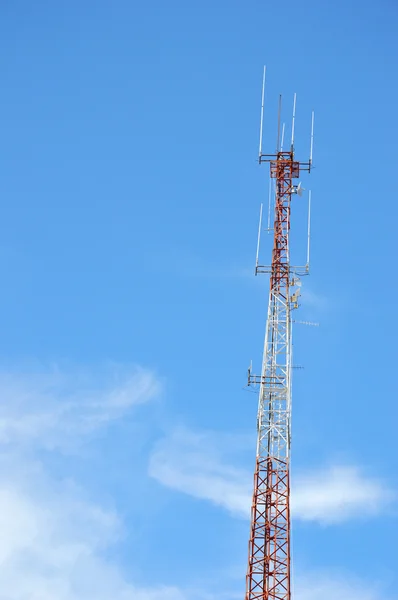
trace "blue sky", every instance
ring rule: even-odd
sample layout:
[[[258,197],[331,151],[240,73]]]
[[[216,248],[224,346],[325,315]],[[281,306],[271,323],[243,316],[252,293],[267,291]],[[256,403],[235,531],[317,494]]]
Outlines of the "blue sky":
[[[396,253],[395,167],[397,160],[396,82],[398,9],[393,0],[284,3],[205,1],[200,3],[91,0],[60,2],[15,0],[0,8],[1,137],[0,304],[0,531],[0,600],[230,600],[244,597],[250,493],[255,447],[256,396],[244,390],[247,365],[260,369],[267,300],[267,279],[253,276],[259,205],[267,200],[267,171],[256,164],[263,63],[268,69],[263,149],[274,151],[277,97],[283,93],[285,114],[290,116],[293,93],[298,92],[296,146],[298,158],[308,159],[310,112],[316,110],[314,170],[303,186],[313,191],[312,272],[303,282],[302,305],[295,318],[319,323],[319,327],[295,326],[295,363],[305,368],[294,372],[293,490],[295,599],[396,600],[398,455],[395,444],[397,411],[395,306],[398,288],[393,269]],[[292,253],[298,262],[305,256],[305,199],[294,199]],[[271,241],[264,235],[262,250],[266,262]]]

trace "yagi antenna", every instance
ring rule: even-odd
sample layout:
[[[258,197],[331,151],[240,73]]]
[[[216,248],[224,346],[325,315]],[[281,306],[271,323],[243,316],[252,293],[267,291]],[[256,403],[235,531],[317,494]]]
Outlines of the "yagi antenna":
[[[264,114],[264,108],[265,92],[266,70],[266,66],[264,66],[263,74],[262,91],[261,113],[260,124],[260,131],[259,152],[259,158],[261,157],[262,153],[263,128]]]
[[[297,96],[295,92],[294,96],[293,107],[292,126],[291,148],[291,151],[293,151],[294,147],[294,142],[295,126],[296,106],[296,98]]]
[[[313,157],[313,153],[314,133],[314,111],[312,112],[311,129],[311,136],[310,151],[309,166],[309,170],[311,169]]]
[[[307,248],[307,261],[306,266],[307,272],[309,271],[310,253],[310,230],[311,210],[311,189],[309,192],[308,213],[308,227]]]
[[[313,322],[298,320],[292,320],[293,323],[301,324],[310,326],[314,326],[318,327],[319,325],[319,323],[317,322]]]
[[[261,204],[260,207],[260,215],[259,220],[258,237],[257,243],[256,260],[256,268],[255,275],[257,275],[257,271],[259,255],[260,243],[261,234],[262,220],[263,204]]]

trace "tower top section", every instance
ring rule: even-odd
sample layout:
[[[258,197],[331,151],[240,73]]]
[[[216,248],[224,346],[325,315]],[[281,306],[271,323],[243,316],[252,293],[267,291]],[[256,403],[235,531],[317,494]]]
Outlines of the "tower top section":
[[[310,173],[312,168],[314,140],[314,113],[312,111],[309,146],[309,158],[305,161],[296,160],[295,151],[295,136],[297,93],[293,97],[291,124],[288,131],[285,124],[282,120],[282,95],[279,95],[278,108],[276,146],[275,153],[263,153],[263,141],[266,71],[264,66],[262,86],[261,107],[259,152],[258,159],[259,164],[269,163],[270,169],[269,176],[268,219],[267,232],[277,235],[280,224],[279,217],[272,220],[272,214],[276,210],[284,210],[285,218],[289,223],[288,232],[290,227],[290,206],[292,195],[302,196],[304,191],[301,182],[296,181],[304,173]],[[293,267],[289,266],[289,271],[296,275],[305,275],[309,273],[310,220],[311,191],[308,196],[307,260],[305,264]],[[262,223],[263,209],[261,204],[257,246],[255,274],[264,273],[273,273],[272,265],[267,266],[259,263],[260,239],[262,230]],[[286,142],[288,135],[290,139]]]
[[[263,153],[263,135],[264,119],[265,97],[266,73],[266,68],[264,65],[262,88],[261,112],[260,125],[260,136],[258,160],[260,164],[267,162],[270,163],[270,177],[276,179],[278,170],[277,164],[282,164],[283,161],[289,162],[292,166],[291,178],[298,178],[301,171],[311,172],[313,157],[314,131],[314,111],[312,112],[311,119],[310,149],[309,158],[307,162],[296,161],[294,157],[295,150],[294,146],[295,138],[296,107],[297,105],[297,94],[295,93],[293,99],[293,106],[291,124],[291,132],[290,149],[284,150],[285,138],[285,123],[281,121],[282,109],[282,95],[279,96],[276,148],[274,154],[267,154]]]

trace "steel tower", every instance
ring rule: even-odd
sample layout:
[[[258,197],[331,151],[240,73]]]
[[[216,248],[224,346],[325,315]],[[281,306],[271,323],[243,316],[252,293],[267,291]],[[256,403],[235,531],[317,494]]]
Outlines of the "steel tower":
[[[309,224],[308,239],[307,264],[303,267],[291,267],[289,255],[289,234],[291,223],[291,207],[292,195],[302,193],[301,185],[294,183],[303,171],[311,172],[314,114],[312,120],[310,157],[308,162],[300,162],[295,159],[294,144],[294,131],[296,95],[294,99],[291,144],[289,151],[283,151],[284,125],[281,133],[281,96],[279,101],[278,130],[276,152],[270,155],[262,153],[262,135],[265,75],[264,71],[260,137],[259,163],[270,163],[270,181],[274,189],[274,235],[271,266],[259,266],[258,255],[261,227],[261,212],[256,264],[256,273],[270,273],[270,285],[268,311],[261,376],[254,376],[249,368],[248,385],[259,385],[259,398],[257,422],[258,435],[251,518],[248,565],[245,600],[291,600],[290,475],[292,338],[292,327],[291,310],[298,307],[299,288],[295,287],[299,282],[298,276],[308,274],[309,250]]]

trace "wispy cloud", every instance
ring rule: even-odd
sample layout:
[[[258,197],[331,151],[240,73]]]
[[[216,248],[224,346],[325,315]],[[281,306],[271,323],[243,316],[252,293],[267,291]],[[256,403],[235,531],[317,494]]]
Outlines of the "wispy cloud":
[[[380,582],[372,581],[365,581],[348,574],[335,573],[314,573],[304,576],[299,575],[296,580],[293,591],[294,596],[298,600],[325,600],[335,600],[336,597],[340,600],[380,600],[387,597],[386,592]]]
[[[37,373],[27,372],[0,372],[0,443],[26,445],[34,442],[38,445],[50,449],[67,444],[69,439],[89,435],[110,422],[119,418],[134,407],[149,401],[159,393],[160,385],[153,373],[140,367],[125,368],[115,364],[95,370],[70,369],[66,371],[58,368]]]
[[[233,443],[232,436],[216,435],[209,432],[200,434],[182,430],[177,430],[157,444],[151,457],[149,468],[149,474],[164,485],[189,495],[212,502],[237,516],[248,518],[251,504],[251,484],[252,478],[248,469],[232,466],[225,456],[224,449],[230,449]],[[321,468],[307,474],[298,475],[292,482],[292,515],[297,519],[325,524],[339,523],[352,518],[375,516],[389,506],[395,495],[381,481],[364,474],[358,467],[341,465]]]
[[[352,518],[374,516],[380,513],[393,501],[395,494],[382,482],[365,474],[362,470],[354,466],[336,465],[297,477],[294,483],[292,501],[292,511],[294,515],[305,521],[317,521],[324,524],[340,523]]]
[[[159,441],[151,457],[149,467],[149,474],[164,485],[195,497],[208,500],[220,506],[237,515],[246,515],[250,503],[247,471],[231,466],[224,461],[223,452],[223,447],[218,444],[214,434],[208,433],[194,433],[184,429],[178,429],[170,437]],[[227,447],[232,447],[233,439],[228,440],[225,434],[221,434]]]
[[[59,368],[38,373],[0,373],[0,526],[2,533],[0,541],[0,594],[8,600],[151,600],[210,600],[240,597],[242,584],[237,592],[228,580],[223,587],[233,589],[222,595],[195,588],[185,589],[175,586],[137,585],[117,563],[115,551],[126,535],[124,525],[116,511],[105,508],[97,498],[70,478],[63,475],[62,468],[57,468],[56,477],[52,475],[38,450],[62,450],[66,444],[94,440],[93,434],[156,397],[162,387],[153,372],[138,367],[128,368],[116,366],[99,369],[63,371]],[[252,474],[242,461],[249,447],[247,436],[206,432],[196,433],[180,428],[157,444],[150,461],[150,474],[164,485],[212,503],[239,517],[247,517],[250,504]],[[295,494],[296,514],[299,518],[325,523],[334,521],[333,515],[348,518],[370,506],[375,511],[380,505],[380,496],[387,498],[386,489],[378,482],[372,481],[353,468],[337,467],[303,476],[297,480]],[[321,593],[328,600],[328,579],[299,579],[296,586],[297,600],[314,598]],[[341,600],[379,600],[368,587],[363,595],[360,584],[343,582],[337,586]]]
[[[150,401],[159,391],[160,385],[153,372],[137,367],[103,366],[99,369],[62,371],[58,368],[37,373],[16,372],[0,374],[0,530],[0,597],[9,600],[132,600],[188,600],[188,596],[176,587],[136,586],[112,558],[114,548],[124,537],[124,527],[117,513],[102,506],[100,502],[91,499],[89,490],[81,488],[71,477],[73,470],[66,476],[63,472],[61,463],[57,464],[56,475],[51,475],[39,449],[62,449],[66,443],[77,443],[83,438],[88,441],[94,432],[121,417],[138,405]]]
[[[122,527],[117,515],[88,500],[82,490],[69,482],[55,482],[48,477],[39,465],[23,466],[24,476],[22,483],[18,476],[20,465],[14,461],[13,476],[4,476],[3,468],[0,477],[0,525],[2,532],[0,543],[0,581],[1,597],[10,600],[107,600],[186,600],[184,593],[176,588],[143,589],[133,585],[107,555],[122,533]]]

